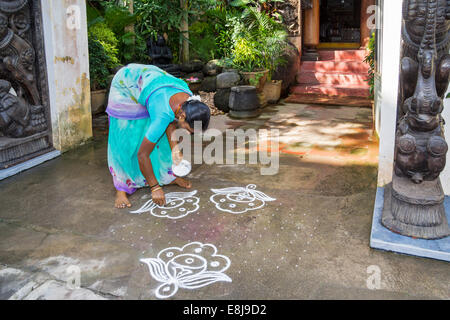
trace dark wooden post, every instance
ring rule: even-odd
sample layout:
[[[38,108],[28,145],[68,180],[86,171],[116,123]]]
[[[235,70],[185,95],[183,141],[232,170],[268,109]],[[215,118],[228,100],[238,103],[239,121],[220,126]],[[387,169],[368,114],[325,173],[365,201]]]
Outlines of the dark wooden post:
[[[437,239],[449,236],[450,232],[444,206],[444,194],[439,177],[445,166],[448,147],[444,137],[442,112],[444,107],[443,99],[448,87],[450,71],[450,44],[449,29],[450,7],[447,0],[403,0],[403,56],[401,61],[400,88],[401,101],[398,107],[399,120],[397,126],[393,183],[386,188],[382,225],[394,232],[417,238],[428,239]]]

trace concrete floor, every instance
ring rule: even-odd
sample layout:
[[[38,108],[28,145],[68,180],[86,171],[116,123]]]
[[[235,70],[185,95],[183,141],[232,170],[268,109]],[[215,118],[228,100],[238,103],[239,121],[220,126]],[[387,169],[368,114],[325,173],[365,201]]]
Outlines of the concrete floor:
[[[179,289],[172,299],[450,299],[450,265],[444,262],[373,250],[369,248],[371,221],[376,189],[377,167],[377,144],[371,133],[371,109],[282,104],[267,108],[260,118],[247,121],[230,120],[225,116],[215,116],[211,125],[222,130],[229,128],[278,128],[281,133],[280,171],[276,176],[260,176],[259,165],[196,165],[190,177],[201,201],[199,211],[179,220],[162,219],[148,214],[138,216],[113,208],[114,191],[106,159],[107,137],[104,119],[96,119],[96,134],[94,142],[0,183],[0,299],[156,299],[155,290],[161,283],[152,278],[146,265],[140,262],[140,258],[155,258],[161,250],[171,247],[180,247],[194,241],[216,245],[219,254],[229,257],[232,265],[224,272],[233,282],[217,282],[199,289]],[[239,215],[219,211],[210,201],[211,189],[244,186],[256,183],[257,189],[278,200],[266,203],[264,208]],[[378,266],[382,282],[377,290],[368,289],[368,266]],[[81,271],[81,288],[75,290],[67,284],[75,267]],[[130,198],[136,208],[140,207],[148,196],[148,190],[140,190]],[[180,191],[177,187],[169,186],[165,192]]]

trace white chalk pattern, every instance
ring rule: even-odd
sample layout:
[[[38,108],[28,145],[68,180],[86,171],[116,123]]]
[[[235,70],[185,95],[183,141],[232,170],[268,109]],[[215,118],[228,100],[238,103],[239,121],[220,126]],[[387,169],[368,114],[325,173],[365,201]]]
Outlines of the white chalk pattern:
[[[179,192],[169,193],[165,195],[166,199],[166,206],[160,206],[156,204],[151,200],[146,203],[139,209],[130,213],[137,214],[149,213],[156,217],[162,218],[173,219],[172,220],[184,218],[190,214],[198,211],[200,199],[196,197],[197,191],[191,192]]]
[[[161,251],[156,258],[144,259],[140,261],[148,265],[151,277],[162,283],[155,291],[155,294],[158,299],[166,299],[175,295],[179,289],[188,289],[192,290],[201,288],[217,282],[232,282],[232,279],[223,273],[230,267],[231,263],[229,258],[225,256],[217,254],[217,248],[211,244],[203,244],[199,242],[194,242],[188,244],[181,248],[173,247]]]
[[[276,199],[268,196],[264,193],[256,190],[256,185],[251,184],[246,187],[235,187],[220,189],[211,189],[215,194],[210,197],[210,199],[216,206],[216,208],[222,211],[237,214],[241,214],[248,211],[260,209],[264,207],[266,202],[275,201]]]

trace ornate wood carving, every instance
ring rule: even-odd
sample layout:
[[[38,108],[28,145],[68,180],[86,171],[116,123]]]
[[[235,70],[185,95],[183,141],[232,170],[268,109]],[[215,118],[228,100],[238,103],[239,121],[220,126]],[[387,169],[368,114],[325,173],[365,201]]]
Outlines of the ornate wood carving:
[[[283,18],[283,21],[287,28],[290,36],[299,36],[301,31],[300,26],[300,19],[299,15],[301,10],[299,10],[300,6],[299,0],[287,0],[283,2],[277,3],[276,2],[276,6]],[[302,0],[302,3],[307,3],[311,0]]]
[[[396,136],[395,159],[395,173],[388,194],[392,197],[390,205],[385,209],[382,221],[387,228],[407,236],[429,239],[441,238],[450,235],[450,229],[445,215],[444,196],[439,177],[446,164],[446,155],[448,148],[444,134],[444,121],[441,115],[443,108],[443,99],[449,83],[450,67],[450,55],[448,54],[450,46],[450,0],[405,0],[403,6],[403,57],[401,62],[399,114]]]
[[[40,1],[18,0],[0,0],[0,169],[10,166],[48,151],[51,147],[51,137],[49,127],[50,118],[49,114],[48,93],[41,16]]]

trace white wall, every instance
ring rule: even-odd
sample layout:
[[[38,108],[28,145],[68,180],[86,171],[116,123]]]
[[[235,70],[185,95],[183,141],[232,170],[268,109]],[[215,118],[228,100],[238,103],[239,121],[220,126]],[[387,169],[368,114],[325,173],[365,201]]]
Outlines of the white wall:
[[[381,80],[375,89],[377,97],[376,102],[377,115],[379,113],[379,129],[380,145],[378,186],[384,186],[392,181],[394,153],[397,104],[399,81],[400,58],[401,42],[402,1],[382,0],[382,7],[383,23],[381,27],[382,37],[382,41],[381,64]]]
[[[441,176],[441,180],[444,190],[445,194],[450,196],[450,150],[447,154],[447,163],[446,167],[442,173]],[[442,114],[446,122],[445,129],[446,140],[449,145],[450,145],[450,99],[445,99],[444,108],[444,110]],[[447,93],[447,94],[450,93],[450,89]]]
[[[85,0],[40,0],[42,5],[45,49],[48,74],[53,137],[55,148],[61,151],[65,151],[81,144],[92,137],[92,122],[90,101],[89,63],[87,29],[86,5]]]

